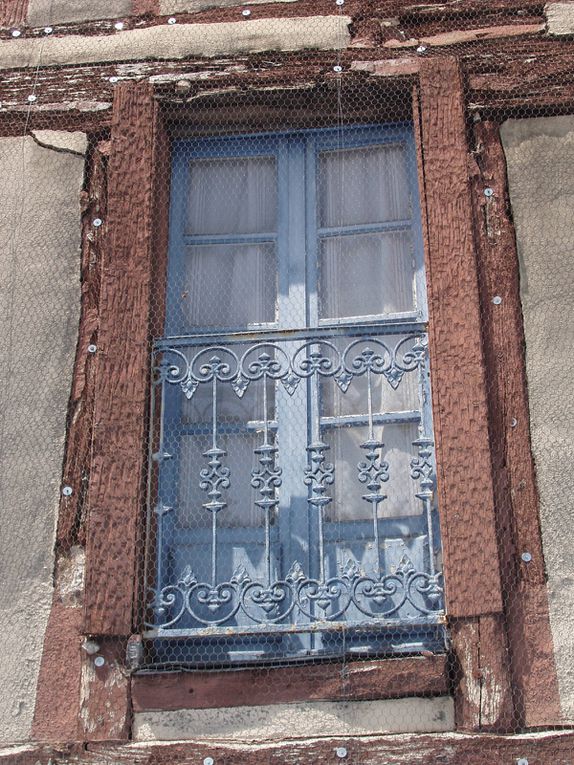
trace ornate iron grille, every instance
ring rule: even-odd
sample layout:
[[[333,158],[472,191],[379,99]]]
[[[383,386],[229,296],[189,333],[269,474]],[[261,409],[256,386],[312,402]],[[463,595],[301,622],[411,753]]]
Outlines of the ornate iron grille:
[[[389,627],[414,629],[444,622],[443,593],[434,492],[435,474],[430,402],[427,337],[421,326],[372,328],[260,333],[232,336],[167,338],[156,342],[153,363],[154,419],[160,419],[157,447],[151,459],[160,467],[157,499],[150,518],[157,532],[157,584],[152,593],[146,635],[207,638],[294,632],[315,633],[340,629],[374,632]],[[181,407],[203,394],[210,422],[199,426],[205,445],[193,495],[204,494],[191,510],[200,526],[185,530],[177,514],[174,485],[182,471],[169,428],[169,418],[181,419]],[[415,428],[411,458],[405,468],[421,512],[406,519],[384,517],[392,473],[378,429],[393,426]],[[330,459],[327,432],[334,427],[361,428],[365,437],[358,442],[353,481],[345,467],[345,481],[336,488],[341,497],[358,495],[367,512],[354,520],[339,520],[331,514],[338,468]],[[223,443],[231,425],[220,414],[221,397],[230,392],[241,402],[252,396],[260,398],[261,419],[240,424],[252,437],[252,467],[237,476],[228,464],[229,454]],[[416,378],[417,409],[387,413],[374,411],[375,390],[382,383],[396,392],[407,378]],[[229,526],[229,504],[239,482],[248,483],[261,523],[245,529]],[[348,397],[358,384],[365,395],[365,415],[327,416],[320,405],[334,385],[339,395]],[[301,421],[293,420],[293,404],[304,410],[304,435],[292,433]],[[298,537],[296,546],[307,560],[298,558],[282,534]],[[297,455],[290,450],[298,436],[302,446]],[[405,493],[405,477],[395,484]],[[298,516],[291,526],[282,516]],[[237,541],[229,541],[235,530]]]

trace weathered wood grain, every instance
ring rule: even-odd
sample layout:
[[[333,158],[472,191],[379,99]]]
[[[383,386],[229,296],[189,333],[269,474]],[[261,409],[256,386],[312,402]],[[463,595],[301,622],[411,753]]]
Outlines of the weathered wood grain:
[[[26,18],[28,4],[28,0],[0,0],[0,27],[15,27],[23,23]]]
[[[0,762],[9,765],[48,765],[49,761],[63,765],[173,765],[196,765],[209,756],[219,765],[318,765],[338,761],[334,750],[344,746],[348,753],[344,761],[356,765],[428,765],[433,762],[442,765],[488,765],[518,762],[519,758],[527,759],[530,765],[571,765],[574,752],[574,732],[567,731],[525,736],[468,735],[458,734],[386,736],[357,738],[327,738],[310,741],[295,741],[271,742],[259,745],[248,744],[224,745],[212,742],[192,741],[184,743],[154,744],[135,744],[119,746],[91,744],[86,750],[80,745],[71,745],[55,748],[38,746],[0,754]]]
[[[448,691],[445,655],[414,658],[405,658],[377,661],[317,664],[303,667],[250,669],[233,672],[212,672],[170,673],[134,676],[132,680],[132,700],[134,711],[155,710],[171,710],[191,708],[213,708],[225,706],[262,705],[314,700],[360,700],[435,695],[445,695]]]
[[[366,96],[355,97],[353,110],[359,119],[367,104],[374,102],[365,91],[365,80],[390,80],[393,75],[410,75],[409,70],[424,60],[444,55],[444,49],[428,49],[424,57],[408,58],[402,50],[393,51],[380,47],[345,50],[339,54],[344,68],[343,78],[336,78],[332,70],[332,54],[313,52],[295,55],[271,53],[257,56],[195,61],[152,61],[43,69],[35,92],[38,99],[31,109],[26,97],[34,90],[35,71],[13,70],[4,72],[0,82],[0,135],[21,134],[26,125],[34,128],[49,127],[56,122],[64,129],[96,130],[110,125],[114,86],[109,77],[119,77],[123,82],[154,76],[154,87],[163,98],[173,104],[193,103],[198,94],[230,88],[244,94],[267,88],[271,95],[272,89],[323,88],[330,83],[340,82],[344,92],[362,91]],[[574,106],[574,71],[571,64],[574,53],[574,41],[546,39],[538,37],[474,42],[455,46],[464,76],[467,110],[485,112],[524,113],[524,108],[571,110]],[[180,76],[189,81],[192,89],[184,96],[175,89]],[[380,90],[379,103],[385,102],[384,92]]]
[[[535,471],[530,442],[528,393],[524,358],[525,344],[519,282],[519,265],[507,186],[506,163],[497,122],[475,123],[472,177],[475,217],[475,226],[482,304],[484,349],[487,361],[489,396],[489,423],[497,514],[499,550],[512,659],[513,676],[522,722],[529,727],[555,724],[560,721],[560,707],[549,617]],[[528,563],[521,560],[522,552],[529,552],[532,558]],[[503,300],[498,306],[491,301],[496,294]],[[492,188],[493,196],[484,196],[485,188]]]
[[[95,656],[82,652],[81,694],[78,719],[80,729],[79,740],[86,742],[102,741],[107,742],[125,742],[129,740],[131,717],[130,694],[130,682],[129,675],[125,668],[125,660],[126,640],[110,638],[98,639],[100,648]],[[97,666],[95,662],[96,655],[104,660],[103,666]]]
[[[129,636],[132,630],[132,610],[135,598],[138,530],[143,513],[145,450],[145,430],[149,376],[149,321],[152,277],[154,173],[154,123],[158,112],[148,83],[119,85],[115,94],[109,166],[108,220],[103,222],[106,229],[106,249],[103,263],[97,360],[97,388],[95,405],[92,470],[90,480],[86,559],[85,632],[95,634]]]
[[[453,680],[455,695],[455,719],[457,731],[510,733],[518,727],[518,721],[514,709],[504,620],[501,615],[488,615],[467,619],[453,620],[450,630],[453,654]]]
[[[91,147],[87,161],[87,186],[82,195],[81,307],[80,324],[70,399],[67,418],[68,428],[63,468],[63,482],[72,487],[74,493],[69,497],[62,497],[58,516],[57,547],[61,550],[69,549],[72,545],[85,542],[84,516],[86,496],[90,470],[92,429],[95,391],[95,355],[87,350],[91,344],[97,345],[97,334],[99,323],[99,305],[103,232],[92,224],[96,217],[105,220],[107,210],[106,203],[107,185],[106,170],[107,158],[101,150],[108,142],[102,142]]]
[[[434,422],[437,447],[439,509],[441,519],[448,614],[452,617],[473,616],[502,611],[502,601],[495,531],[494,504],[487,420],[486,376],[480,329],[481,320],[473,236],[471,199],[466,164],[467,148],[462,85],[458,63],[454,59],[425,60],[420,73],[421,116],[428,242],[427,269],[430,320],[429,337],[431,360]]]

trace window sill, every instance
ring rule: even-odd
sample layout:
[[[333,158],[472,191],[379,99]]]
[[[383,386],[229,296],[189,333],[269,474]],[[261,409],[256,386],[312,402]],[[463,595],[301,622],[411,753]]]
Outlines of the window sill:
[[[418,657],[410,657],[375,661],[335,662],[277,668],[264,668],[227,671],[202,671],[141,674],[132,676],[132,703],[134,712],[163,711],[240,706],[254,706],[305,701],[352,701],[395,698],[411,696],[439,696],[449,693],[447,656],[443,654]]]

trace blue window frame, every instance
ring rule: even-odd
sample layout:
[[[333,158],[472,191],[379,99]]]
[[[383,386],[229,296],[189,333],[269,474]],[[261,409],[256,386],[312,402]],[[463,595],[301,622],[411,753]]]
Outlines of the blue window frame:
[[[442,647],[444,615],[426,330],[427,308],[414,140],[411,125],[397,124],[179,141],[174,143],[165,335],[154,343],[153,423],[158,424],[151,464],[158,488],[150,496],[149,525],[158,538],[151,551],[156,575],[146,636],[154,639],[159,658],[178,640],[189,662],[200,664],[259,661],[348,653],[395,653]]]

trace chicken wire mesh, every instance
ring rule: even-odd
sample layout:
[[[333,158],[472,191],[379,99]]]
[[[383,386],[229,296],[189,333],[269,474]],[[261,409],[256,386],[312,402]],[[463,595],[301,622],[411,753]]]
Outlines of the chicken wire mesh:
[[[26,641],[34,668],[25,683],[36,686],[52,599],[70,609],[113,608],[131,592],[131,630],[79,630],[77,635],[128,644],[123,669],[137,679],[186,672],[201,684],[217,677],[220,707],[298,701],[399,699],[386,720],[347,722],[357,733],[482,729],[516,732],[567,725],[574,715],[569,624],[571,609],[567,461],[570,450],[570,288],[572,117],[571,38],[552,36],[553,11],[533,2],[387,3],[332,2],[182,3],[135,7],[119,19],[72,18],[55,3],[48,12],[31,2],[27,24],[6,10],[0,50],[0,129],[4,391],[2,410],[3,566],[9,642]],[[110,567],[105,536],[92,534],[95,515],[111,530],[123,503],[138,509],[109,545],[126,547],[125,579],[107,577],[105,591],[84,599],[84,551],[90,588],[98,588],[93,574]],[[151,86],[153,130],[117,118],[119,94],[144,81]],[[129,499],[102,441],[108,436],[140,460],[130,463],[138,488]],[[142,130],[164,148],[118,164],[118,138]],[[464,143],[440,154],[455,116],[437,108],[459,85]],[[114,248],[118,218],[109,201],[122,206],[136,259],[123,265]],[[458,332],[469,358],[451,357],[453,402],[439,342]],[[123,311],[131,312],[145,287],[138,337],[113,336]],[[427,681],[422,664],[409,665],[420,683],[384,668],[414,658],[442,669],[442,680]],[[136,178],[133,207],[119,195],[112,164]],[[8,650],[3,672],[19,700],[19,658]],[[436,165],[439,157],[467,167],[465,183],[448,188],[452,167]],[[491,602],[475,603],[482,573],[496,583]],[[106,286],[124,269],[129,274],[118,306]],[[453,271],[433,263],[438,228]],[[432,64],[440,87],[421,94],[423,73]],[[144,210],[136,185],[163,189]],[[466,390],[456,376],[470,358],[474,368]],[[437,718],[433,701],[412,708],[405,699],[416,696],[444,703]],[[360,686],[359,667],[386,679]],[[451,595],[466,575],[468,605]],[[135,241],[146,231],[150,263]],[[124,368],[105,362],[120,348]],[[449,486],[462,486],[458,507]],[[282,733],[267,720],[267,737]],[[145,369],[131,364],[143,352]]]

